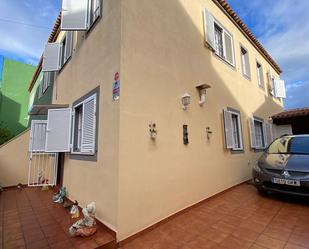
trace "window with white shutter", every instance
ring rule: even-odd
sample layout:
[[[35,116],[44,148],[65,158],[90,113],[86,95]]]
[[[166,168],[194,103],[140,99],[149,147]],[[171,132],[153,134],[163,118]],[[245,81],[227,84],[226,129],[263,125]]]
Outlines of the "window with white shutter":
[[[97,95],[95,94],[77,104],[73,108],[73,120],[72,149],[72,153],[81,154],[94,155],[96,151],[96,109],[96,103]]]
[[[73,32],[71,31],[67,31],[62,39],[60,43],[60,53],[59,68],[61,69],[65,64],[71,56],[72,54],[73,36]]]
[[[211,50],[215,51],[215,31],[214,18],[212,14],[206,9],[205,8],[203,13],[204,17],[204,29],[205,41],[207,45]]]
[[[243,150],[243,141],[241,123],[240,113],[239,112],[228,109],[227,109],[223,111],[224,123],[225,142],[225,146],[227,149],[236,150]]]
[[[46,133],[47,121],[45,120],[33,120],[31,123],[31,128],[29,146],[29,151],[32,152],[45,152],[46,137]]]
[[[250,138],[251,142],[251,148],[259,150],[264,149],[271,143],[273,139],[272,134],[272,124],[266,121],[263,121],[263,119],[257,118],[252,116],[249,119]]]
[[[71,108],[66,108],[62,109],[48,109],[48,116],[46,134],[46,141],[45,152],[70,152],[71,130],[71,125],[72,115]]]
[[[251,74],[250,71],[249,54],[247,50],[248,49],[246,49],[242,46],[240,47],[241,53],[241,58],[242,72],[245,77],[250,79]]]
[[[45,72],[58,71],[59,69],[60,55],[60,51],[61,47],[59,43],[47,43],[44,50],[43,59],[42,71]]]
[[[257,74],[258,85],[262,88],[264,88],[264,81],[263,70],[262,65],[258,62],[256,62],[256,66]]]
[[[274,93],[275,97],[280,98],[286,98],[286,91],[285,84],[284,80],[276,79],[274,81]]]
[[[233,39],[232,35],[221,25],[215,19],[211,13],[206,9],[205,9],[203,13],[204,15],[203,20],[204,18],[204,30],[205,40],[207,45],[211,50],[215,52],[215,54],[233,66],[235,66],[234,48]]]
[[[63,0],[62,7],[62,12],[61,30],[67,30],[65,31],[76,30],[89,30],[96,20],[100,17],[101,13],[102,4],[102,0]]]
[[[41,82],[40,81],[39,98],[41,98],[42,97],[49,87],[50,86],[53,84],[55,76],[55,72],[43,72],[43,76]]]
[[[268,83],[270,96],[271,95],[273,96],[275,95],[274,86],[274,76],[270,70],[267,72]]]

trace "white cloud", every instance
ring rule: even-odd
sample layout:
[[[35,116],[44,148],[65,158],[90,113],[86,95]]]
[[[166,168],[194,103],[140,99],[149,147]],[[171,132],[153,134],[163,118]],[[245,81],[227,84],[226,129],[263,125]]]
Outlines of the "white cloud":
[[[40,57],[53,25],[58,14],[61,3],[60,0],[51,1],[49,0],[0,0],[0,23],[1,27],[0,32],[0,53],[7,57],[21,60],[25,62],[29,62],[36,65]],[[24,23],[26,25],[14,23],[9,21],[2,21],[5,19],[20,23]],[[37,26],[37,27],[30,26],[32,25]]]

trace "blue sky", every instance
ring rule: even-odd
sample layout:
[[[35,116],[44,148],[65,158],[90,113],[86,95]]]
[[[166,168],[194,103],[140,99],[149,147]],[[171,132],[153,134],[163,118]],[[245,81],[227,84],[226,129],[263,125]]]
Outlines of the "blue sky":
[[[309,9],[309,1],[293,0],[227,0],[230,4],[274,58],[281,66],[284,72],[282,78],[286,81],[287,87],[288,97],[285,101],[285,108],[295,108],[309,106],[309,16],[306,11]],[[45,44],[61,7],[61,0],[0,0],[0,55],[31,64],[36,65],[42,53]]]
[[[286,81],[286,84],[288,97],[285,101],[285,108],[288,109],[292,108],[309,107],[309,17],[308,13],[309,5],[309,1],[293,0],[228,0],[229,3],[260,41],[278,63],[284,71],[281,77]]]
[[[23,62],[35,65],[37,64],[52,28],[61,8],[61,0],[0,0],[0,55]]]

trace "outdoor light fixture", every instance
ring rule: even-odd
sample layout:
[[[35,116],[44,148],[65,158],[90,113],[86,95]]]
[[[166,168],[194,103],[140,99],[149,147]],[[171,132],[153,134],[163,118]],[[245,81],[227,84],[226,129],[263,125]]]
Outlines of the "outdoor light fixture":
[[[206,97],[207,89],[211,88],[211,86],[206,84],[202,84],[196,87],[198,91],[200,96],[200,100],[199,102],[200,106],[203,106],[206,101]]]
[[[191,96],[187,93],[185,93],[182,97],[182,101],[183,109],[186,110],[187,110],[187,108],[189,105],[191,101]]]

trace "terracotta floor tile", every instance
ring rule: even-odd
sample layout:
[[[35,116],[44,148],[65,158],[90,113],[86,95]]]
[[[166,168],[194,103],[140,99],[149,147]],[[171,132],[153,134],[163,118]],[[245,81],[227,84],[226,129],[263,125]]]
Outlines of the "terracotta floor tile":
[[[235,237],[232,235],[230,235],[220,243],[220,245],[228,249],[246,249],[250,248],[253,243],[254,242],[247,241],[249,240],[244,240],[237,237]]]
[[[304,235],[292,234],[289,239],[289,242],[294,244],[297,245],[305,247],[308,247],[309,243],[309,237],[308,235]]]
[[[48,243],[46,240],[42,240],[40,241],[35,241],[29,244],[27,244],[27,249],[45,249],[49,248]]]
[[[286,249],[305,249],[309,248],[309,244],[308,247],[304,247],[290,243],[287,243],[285,247],[283,248]]]
[[[253,244],[250,248],[251,249],[265,249],[266,247],[261,246],[257,244]]]
[[[287,229],[283,228],[285,227],[280,228],[276,228],[268,227],[264,230],[263,234],[270,237],[286,242],[291,234],[292,233],[291,230]]]
[[[255,243],[259,245],[263,246],[270,249],[280,249],[284,248],[285,242],[277,239],[275,239],[265,235],[261,235],[256,241]]]
[[[200,237],[197,237],[196,239],[186,244],[188,247],[194,249],[194,248],[205,249],[213,249],[218,247],[218,245],[217,243],[210,240],[207,240]]]
[[[260,233],[240,227],[239,227],[235,229],[232,234],[233,236],[238,238],[254,242],[258,237],[259,237]]]
[[[209,228],[205,233],[200,235],[204,239],[213,241],[219,244],[226,238],[229,236],[229,233],[224,232],[220,230],[213,228]]]

